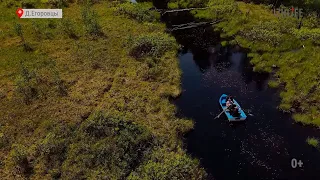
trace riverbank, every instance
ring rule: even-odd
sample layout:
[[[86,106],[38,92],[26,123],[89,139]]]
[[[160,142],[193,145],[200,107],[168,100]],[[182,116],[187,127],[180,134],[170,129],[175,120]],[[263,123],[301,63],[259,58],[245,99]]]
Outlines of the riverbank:
[[[299,28],[300,20],[292,17],[278,17],[272,13],[270,7],[262,5],[248,4],[242,2],[230,1],[209,1],[207,5],[210,9],[204,10],[193,11],[195,17],[202,19],[221,19],[224,21],[214,26],[215,30],[222,32],[221,37],[226,40],[221,44],[237,44],[244,48],[250,49],[251,64],[254,66],[254,71],[259,72],[268,72],[273,74],[273,80],[269,82],[269,87],[280,87],[281,91],[280,96],[282,100],[279,109],[286,112],[291,112],[295,121],[320,127],[320,109],[319,105],[320,101],[319,78],[319,70],[320,65],[318,60],[320,57],[318,52],[320,49],[320,24],[315,14],[306,14],[301,23],[301,28]]]
[[[199,162],[186,154],[182,148],[181,137],[193,127],[192,121],[177,118],[175,107],[168,99],[180,95],[180,72],[176,55],[178,47],[173,37],[164,33],[166,26],[158,22],[159,14],[148,10],[152,5],[148,3],[141,3],[135,6],[129,3],[122,4],[117,2],[99,2],[89,5],[73,3],[52,3],[44,2],[39,4],[32,1],[24,1],[23,6],[30,8],[63,8],[63,19],[18,19],[13,12],[22,4],[18,1],[9,1],[1,5],[1,13],[0,38],[3,43],[0,44],[0,87],[0,110],[1,114],[0,143],[1,178],[71,178],[76,179],[91,178],[166,179],[204,179],[206,175],[205,171],[199,167]]]

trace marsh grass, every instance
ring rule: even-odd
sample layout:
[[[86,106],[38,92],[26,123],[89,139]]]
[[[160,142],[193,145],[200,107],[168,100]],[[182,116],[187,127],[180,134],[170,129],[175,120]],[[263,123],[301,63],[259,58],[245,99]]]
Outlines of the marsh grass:
[[[97,14],[94,10],[91,9],[90,5],[86,4],[82,9],[82,13],[81,13],[85,28],[87,34],[91,35],[94,38],[98,38],[96,37],[102,36],[104,35],[101,29],[101,27],[98,23]]]
[[[319,140],[316,138],[312,137],[308,137],[306,141],[309,145],[315,147],[316,148],[320,148],[319,144]]]
[[[270,80],[268,83],[268,86],[272,88],[278,88],[280,84],[278,81],[274,80]]]
[[[74,22],[69,19],[63,19],[61,22],[60,26],[63,31],[68,37],[73,39],[77,39],[79,38],[76,31],[75,24]]]
[[[133,44],[131,45],[130,54],[132,56],[139,59],[148,56],[155,58],[158,58],[164,55],[165,52],[170,51],[177,48],[177,45],[174,39],[165,34],[161,33],[156,33],[154,34],[142,35],[138,37],[133,40]]]
[[[17,35],[21,38],[21,41],[23,45],[25,51],[32,51],[32,48],[29,43],[27,43],[24,37],[24,36],[21,24],[17,23],[14,25],[14,28]]]
[[[57,20],[50,21],[18,19],[14,13],[15,7],[7,8],[4,4],[0,4],[0,11],[9,15],[1,17],[0,52],[0,85],[1,89],[0,110],[0,124],[0,161],[4,163],[0,173],[1,177],[12,180],[16,177],[40,179],[67,178],[81,179],[86,178],[97,179],[102,178],[123,179],[141,166],[138,176],[149,177],[142,167],[148,164],[152,154],[158,152],[154,149],[165,147],[161,152],[167,160],[159,162],[151,161],[157,165],[163,165],[170,170],[164,175],[170,179],[178,176],[184,164],[174,159],[181,159],[189,165],[193,171],[187,172],[187,176],[193,179],[206,176],[204,170],[199,167],[199,162],[190,157],[182,150],[178,150],[182,145],[181,137],[193,127],[193,121],[176,118],[176,107],[170,103],[169,98],[177,96],[181,91],[179,86],[181,74],[176,56],[177,48],[173,38],[163,33],[165,25],[155,22],[139,22],[125,15],[119,15],[116,8],[119,4],[106,1],[91,5],[89,10],[83,10],[84,3],[69,3],[69,7],[63,9],[67,23]],[[138,59],[129,55],[133,44],[139,42],[136,38],[148,37],[154,50],[147,51]],[[26,51],[19,46],[21,35],[32,45],[34,51]],[[16,33],[14,27],[15,22],[21,24],[23,32]],[[37,2],[33,6],[48,8],[51,4]],[[179,170],[169,169],[179,163]],[[162,167],[154,170],[163,175]],[[132,45],[127,43],[132,36]],[[100,36],[99,31],[108,36]],[[78,37],[73,39],[73,33]]]
[[[126,15],[131,18],[136,20],[139,22],[154,22],[159,20],[160,19],[160,15],[158,12],[150,10],[150,9],[152,6],[152,4],[143,2],[143,3],[134,4],[129,2],[121,4],[117,7],[117,11],[119,14],[123,14]]]
[[[36,75],[34,71],[30,71],[21,61],[20,64],[20,69],[21,67],[20,73],[17,78],[16,81],[16,87],[17,93],[21,95],[25,104],[30,104],[31,100],[37,97],[38,93],[36,86],[37,86],[37,82]]]
[[[170,0],[168,4],[168,7],[171,9],[188,8],[197,7],[205,7],[209,0]]]

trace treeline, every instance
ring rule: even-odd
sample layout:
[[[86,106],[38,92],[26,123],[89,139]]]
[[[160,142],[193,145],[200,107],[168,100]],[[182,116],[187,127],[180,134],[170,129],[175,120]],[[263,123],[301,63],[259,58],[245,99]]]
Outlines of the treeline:
[[[182,148],[182,136],[193,127],[193,121],[177,118],[174,105],[170,103],[169,98],[178,96],[180,92],[180,72],[176,55],[178,46],[174,38],[165,33],[165,25],[158,22],[160,17],[159,13],[148,10],[153,6],[149,3],[132,4],[125,1],[41,1],[26,0],[22,1],[7,1],[0,5],[0,11],[7,16],[1,16],[0,33],[0,75],[0,179],[168,179],[204,179],[208,176],[197,160],[189,156]],[[63,8],[63,19],[18,19],[13,12],[20,6],[31,8]]]

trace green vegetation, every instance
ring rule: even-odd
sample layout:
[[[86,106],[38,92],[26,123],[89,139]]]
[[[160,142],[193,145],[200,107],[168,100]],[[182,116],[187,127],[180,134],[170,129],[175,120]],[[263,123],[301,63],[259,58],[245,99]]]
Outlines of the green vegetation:
[[[150,156],[150,160],[144,164],[138,167],[136,171],[135,171],[130,174],[128,179],[132,180],[136,180],[145,179],[145,180],[152,179],[205,179],[204,173],[205,174],[203,169],[199,169],[194,165],[199,163],[197,160],[193,160],[187,157],[183,151],[178,147],[178,155],[174,153],[168,151],[165,147],[161,149],[156,149]]]
[[[308,144],[316,148],[320,148],[319,145],[319,140],[316,138],[312,138],[308,137],[306,141],[307,141]]]
[[[159,20],[160,18],[160,14],[155,11],[150,11],[150,4],[141,2],[143,3],[134,4],[130,3],[125,3],[121,4],[117,7],[117,11],[121,14],[127,15],[131,18],[136,20],[140,22],[154,22]]]
[[[91,10],[89,5],[87,5],[82,9],[82,13],[81,13],[84,25],[85,25],[85,29],[87,34],[93,36],[100,36],[104,33],[101,30],[101,28],[97,21],[97,15],[95,11]]]
[[[159,13],[144,14],[152,5],[147,3],[136,5],[130,3],[115,1],[78,1],[74,4],[70,1],[25,1],[6,1],[0,5],[0,41],[0,126],[0,176],[4,179],[145,179],[206,179],[206,174],[203,168],[199,167],[199,162],[190,157],[182,148],[181,137],[194,126],[191,120],[176,118],[174,105],[170,103],[169,98],[180,95],[180,72],[176,55],[178,47],[173,37],[164,33],[165,25],[158,22]],[[35,8],[63,7],[63,19],[18,19],[14,12],[19,6]]]
[[[310,4],[317,3],[313,0],[299,6],[307,8],[303,20],[291,17],[278,17],[273,14],[270,6],[264,5],[247,4],[242,2],[237,2],[233,0],[210,0],[207,4],[209,10],[195,10],[192,14],[201,19],[219,19],[223,21],[214,26],[215,30],[221,32],[221,37],[230,44],[239,44],[240,46],[251,50],[250,57],[255,71],[259,72],[263,71],[273,73],[275,77],[276,81],[269,82],[269,87],[277,87],[281,85],[281,94],[282,102],[279,107],[284,111],[292,112],[295,120],[304,124],[310,124],[320,126],[320,74],[320,60],[319,48],[320,32],[320,22],[315,12],[313,12]]]
[[[133,40],[130,51],[130,55],[136,58],[149,57],[147,56],[154,58],[158,58],[164,55],[165,52],[170,51],[177,49],[177,46],[174,38],[171,38],[167,35],[163,33],[154,33],[156,34],[143,35],[139,36]]]
[[[210,0],[169,0],[168,4],[168,8],[175,9],[183,8],[200,7],[205,7],[207,2]]]

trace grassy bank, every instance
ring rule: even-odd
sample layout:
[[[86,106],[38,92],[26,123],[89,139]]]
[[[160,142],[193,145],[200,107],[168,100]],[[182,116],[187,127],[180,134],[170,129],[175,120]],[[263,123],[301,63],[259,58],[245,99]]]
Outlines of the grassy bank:
[[[164,33],[165,25],[158,23],[159,14],[149,12],[150,4],[144,3],[135,6],[131,4],[107,1],[102,1],[89,5],[80,1],[76,4],[65,1],[6,1],[0,4],[1,17],[0,32],[0,88],[0,163],[0,176],[4,179],[46,178],[81,179],[86,178],[105,179],[204,179],[206,174],[197,160],[190,158],[182,148],[181,136],[193,127],[192,121],[175,117],[175,108],[167,98],[177,96],[180,92],[180,72],[176,55],[178,46],[173,37]],[[63,19],[18,19],[15,14],[16,8],[22,5],[26,7],[33,8],[63,8]]]
[[[207,10],[193,11],[194,15],[201,19],[222,19],[222,22],[214,26],[216,30],[222,32],[221,37],[225,39],[228,44],[238,44],[243,47],[250,49],[251,62],[254,66],[254,70],[258,72],[265,71],[274,74],[274,79],[268,84],[272,87],[281,87],[281,95],[282,100],[279,108],[284,111],[293,113],[293,118],[298,122],[311,125],[320,126],[320,83],[320,66],[319,62],[320,54],[318,53],[320,49],[320,23],[315,13],[310,12],[305,14],[302,20],[292,17],[287,17],[277,16],[273,14],[269,6],[263,5],[247,4],[242,2],[219,0],[210,0],[206,6],[211,7]]]

